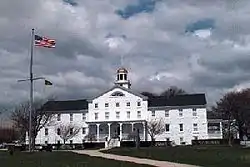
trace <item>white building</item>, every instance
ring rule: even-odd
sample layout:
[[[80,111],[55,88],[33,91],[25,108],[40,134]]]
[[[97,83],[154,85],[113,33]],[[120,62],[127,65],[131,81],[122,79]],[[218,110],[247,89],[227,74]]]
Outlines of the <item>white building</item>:
[[[131,132],[139,128],[140,138],[143,141],[148,141],[151,139],[147,131],[147,124],[153,119],[160,119],[164,120],[165,127],[165,131],[163,134],[156,136],[156,141],[172,141],[176,144],[191,144],[192,140],[197,139],[222,138],[222,133],[221,120],[211,120],[207,118],[206,101],[205,94],[193,94],[179,95],[168,100],[163,97],[147,97],[132,90],[130,81],[128,79],[128,71],[124,68],[117,69],[117,78],[112,88],[97,96],[91,99],[62,101],[48,101],[44,106],[47,112],[55,114],[54,121],[40,131],[36,139],[36,144],[43,144],[48,143],[52,144],[63,143],[63,141],[58,134],[58,127],[62,124],[72,124],[77,127],[81,128],[80,132],[68,141],[65,143],[77,143],[79,144],[87,141],[86,135],[88,134],[94,138],[96,142],[110,141],[117,137],[120,139],[116,142],[123,141],[130,140]]]

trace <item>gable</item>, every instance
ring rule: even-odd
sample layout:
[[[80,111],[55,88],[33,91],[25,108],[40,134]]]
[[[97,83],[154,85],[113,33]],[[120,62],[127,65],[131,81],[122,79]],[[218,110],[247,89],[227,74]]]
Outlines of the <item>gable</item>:
[[[110,89],[95,97],[89,100],[89,102],[91,102],[96,99],[103,98],[103,99],[112,98],[119,98],[123,97],[126,98],[130,98],[135,97],[143,99],[141,100],[145,100],[149,99],[145,96],[130,89],[125,88],[120,86],[115,86]]]

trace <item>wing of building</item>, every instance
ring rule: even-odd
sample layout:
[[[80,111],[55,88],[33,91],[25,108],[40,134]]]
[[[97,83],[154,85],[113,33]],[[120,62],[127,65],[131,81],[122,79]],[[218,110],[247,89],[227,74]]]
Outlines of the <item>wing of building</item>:
[[[152,120],[162,120],[165,128],[164,132],[161,134],[156,136],[156,141],[173,141],[176,145],[185,144],[191,144],[192,140],[196,139],[216,139],[222,138],[222,133],[221,120],[217,119],[209,119],[207,114],[206,105],[206,99],[205,94],[191,94],[179,95],[169,99],[162,97],[147,97],[131,89],[131,84],[128,78],[128,71],[124,68],[117,69],[117,78],[113,87],[99,95],[91,99],[60,101],[49,101],[43,106],[46,111],[55,115],[53,123],[50,123],[40,131],[36,139],[36,144],[43,144],[47,143],[54,144],[63,143],[63,140],[60,136],[60,125],[74,125],[71,127],[77,127],[81,129],[78,134],[66,141],[66,143],[74,143],[79,144],[83,142],[88,142],[89,140],[99,142],[109,141],[113,139],[118,139],[120,141],[132,140],[133,132],[139,130],[140,138],[143,141],[150,141],[151,137],[148,133],[148,126]]]

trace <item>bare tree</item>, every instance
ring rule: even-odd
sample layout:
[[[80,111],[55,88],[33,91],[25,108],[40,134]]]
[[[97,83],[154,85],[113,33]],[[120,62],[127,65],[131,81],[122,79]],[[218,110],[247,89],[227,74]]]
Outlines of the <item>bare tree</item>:
[[[78,127],[78,126],[70,124],[62,124],[62,126],[61,124],[57,130],[57,133],[59,133],[59,135],[63,140],[65,146],[65,144],[69,139],[71,139],[76,136],[79,132],[81,128]]]
[[[159,94],[152,93],[148,92],[142,92],[141,94],[148,97],[148,98],[152,98],[162,96],[166,98],[167,99],[174,97],[178,95],[181,95],[186,94],[186,91],[182,89],[175,86],[170,86],[168,89]]]
[[[151,119],[147,124],[147,126],[148,132],[151,138],[152,145],[154,145],[155,140],[155,136],[158,135],[162,134],[165,130],[165,126],[164,122],[162,118],[154,118],[156,119]]]
[[[52,121],[53,115],[53,114],[47,112],[42,108],[43,104],[44,106],[45,100],[37,100],[37,98],[34,102],[33,106],[31,122],[32,126],[31,131],[31,140],[32,150],[34,147],[35,143],[35,139],[39,131],[46,125]],[[25,136],[26,132],[29,132],[29,119],[30,103],[28,102],[24,102],[17,106],[11,114],[11,119],[13,122],[15,127],[18,129],[20,137],[20,140],[24,142],[25,140]]]
[[[169,98],[179,95],[185,94],[186,93],[185,90],[182,89],[175,86],[172,86],[166,90],[159,95],[164,96],[169,99]]]

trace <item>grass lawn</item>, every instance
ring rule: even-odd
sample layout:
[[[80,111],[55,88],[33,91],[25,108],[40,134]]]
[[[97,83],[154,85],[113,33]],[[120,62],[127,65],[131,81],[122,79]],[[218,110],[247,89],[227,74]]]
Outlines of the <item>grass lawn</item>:
[[[209,147],[203,146],[181,146],[183,147],[161,148],[140,148],[138,151],[134,148],[118,148],[110,150],[104,151],[104,152],[122,155],[126,155],[130,156],[147,158],[152,159],[169,161],[189,164],[205,166],[206,167],[250,167],[250,149],[235,147],[231,148],[226,146],[207,146]]]
[[[117,161],[98,158],[82,155],[74,154],[76,153],[66,152],[39,152],[33,153],[15,152],[12,156],[7,153],[9,152],[0,151],[0,166],[3,167],[103,167],[101,166],[108,167],[149,167],[151,166],[142,165],[131,163]]]

